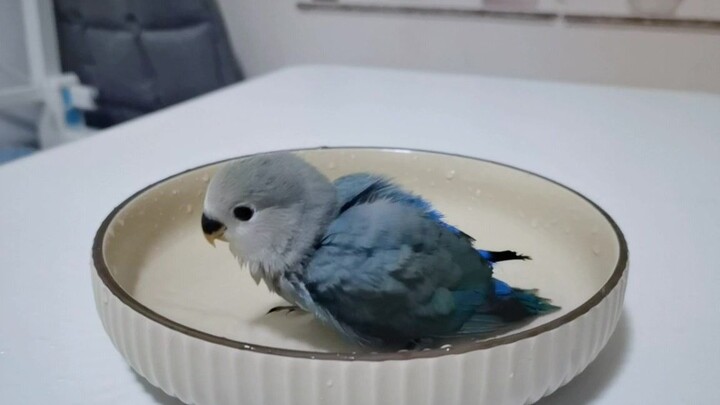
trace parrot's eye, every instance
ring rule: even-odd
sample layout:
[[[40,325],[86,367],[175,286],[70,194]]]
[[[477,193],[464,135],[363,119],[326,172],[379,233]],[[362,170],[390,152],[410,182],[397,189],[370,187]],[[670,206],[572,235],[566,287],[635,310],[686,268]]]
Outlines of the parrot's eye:
[[[254,214],[254,213],[253,209],[245,206],[239,206],[234,208],[233,213],[235,217],[236,218],[241,221],[247,221],[251,219]]]

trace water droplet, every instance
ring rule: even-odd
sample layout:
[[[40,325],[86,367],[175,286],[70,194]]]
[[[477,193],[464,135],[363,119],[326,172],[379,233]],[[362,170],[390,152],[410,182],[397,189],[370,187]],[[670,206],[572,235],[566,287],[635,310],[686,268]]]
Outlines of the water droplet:
[[[403,353],[408,352],[410,351],[406,349],[402,349],[397,351],[399,352],[397,353]]]
[[[201,190],[197,190],[199,191],[195,194],[198,196],[202,196],[203,195],[203,191]]]
[[[175,216],[171,216],[170,220],[173,221],[175,221],[176,217]]]
[[[450,351],[452,347],[452,345],[450,344],[446,344],[442,346],[439,348],[446,351]]]
[[[412,155],[411,158],[413,160],[417,160],[418,158],[418,156],[416,155]]]
[[[430,181],[429,184],[432,188],[433,187],[435,186],[435,182],[434,181]]]
[[[188,204],[187,206],[186,204],[185,211],[187,214],[191,214],[193,211],[193,206],[190,204]]]
[[[596,256],[600,255],[601,251],[598,245],[593,245],[592,250],[593,254]]]
[[[329,162],[327,166],[329,170],[330,168],[331,170],[336,168],[336,166],[335,162],[330,162],[330,164]]]
[[[475,191],[475,195],[478,196],[480,196],[482,194],[482,190],[479,188],[478,187]]]
[[[454,178],[456,172],[454,171],[456,170],[449,170],[446,174],[446,179],[450,181],[451,180]]]
[[[125,223],[124,219],[118,219],[118,225],[121,227],[125,225]]]
[[[177,189],[173,189],[172,192],[173,195],[177,195],[179,192]]]
[[[209,175],[205,174],[201,177],[201,179],[202,181],[207,183],[209,180]]]
[[[0,355],[4,355],[5,353],[5,351],[0,351]]]
[[[531,224],[532,228],[537,228],[539,223],[539,220],[536,218],[535,218],[531,220]]]
[[[350,159],[353,160],[356,158],[355,154],[353,153],[352,152],[349,156]]]
[[[242,348],[246,349],[250,349],[250,346],[246,344],[242,346],[244,347]]]
[[[514,378],[514,372],[512,372],[509,374],[509,378]]]
[[[596,235],[599,231],[598,227],[596,226],[598,225],[596,225],[591,228],[591,233],[592,235]]]
[[[329,388],[331,388],[333,385],[334,384],[332,380],[328,380],[326,383],[326,386]]]
[[[154,224],[153,227],[154,229],[158,229],[159,225],[158,227],[158,224]]]

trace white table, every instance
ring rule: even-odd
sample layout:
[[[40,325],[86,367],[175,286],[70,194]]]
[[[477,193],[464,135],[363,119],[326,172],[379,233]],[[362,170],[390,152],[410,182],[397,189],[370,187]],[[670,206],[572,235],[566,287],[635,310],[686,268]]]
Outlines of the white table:
[[[94,137],[0,167],[0,404],[171,404],[178,403],[135,375],[115,350],[96,316],[89,280],[90,247],[95,230],[107,212],[133,192],[172,173],[219,159],[266,150],[327,145],[370,145],[410,147],[475,155],[520,167],[554,178],[593,199],[616,219],[629,241],[631,264],[626,309],[614,336],[595,362],[580,376],[542,403],[549,404],[641,404],[720,403],[720,213],[720,95],[586,86],[480,77],[334,67],[305,67],[288,69],[232,87],[98,134]]]

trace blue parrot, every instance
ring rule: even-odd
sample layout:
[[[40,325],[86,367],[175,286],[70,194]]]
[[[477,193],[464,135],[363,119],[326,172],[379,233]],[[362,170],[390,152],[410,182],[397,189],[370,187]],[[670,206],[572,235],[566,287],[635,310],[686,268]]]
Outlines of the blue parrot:
[[[494,263],[506,260],[526,260],[530,258],[510,251],[475,250],[473,238],[443,220],[443,216],[421,197],[403,189],[382,176],[364,173],[348,175],[331,182],[315,168],[290,152],[256,156],[229,162],[216,173],[208,186],[201,223],[204,234],[212,243],[216,239],[228,241],[232,252],[242,264],[247,264],[255,282],[264,281],[270,290],[280,295],[291,304],[309,312],[349,340],[363,346],[377,348],[412,348],[463,337],[482,337],[505,332],[535,317],[559,309],[547,299],[537,296],[535,291],[519,289],[492,277]]]

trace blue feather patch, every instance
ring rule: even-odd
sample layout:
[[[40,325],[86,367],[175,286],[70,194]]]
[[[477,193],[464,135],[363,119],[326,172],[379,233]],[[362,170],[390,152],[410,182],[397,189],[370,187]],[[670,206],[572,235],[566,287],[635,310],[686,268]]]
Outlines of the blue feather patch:
[[[513,293],[513,289],[506,283],[496,279],[492,279],[494,287],[495,295],[499,297],[509,296]]]
[[[488,251],[480,249],[477,249],[477,251],[482,258],[488,261],[492,261],[492,253]]]

